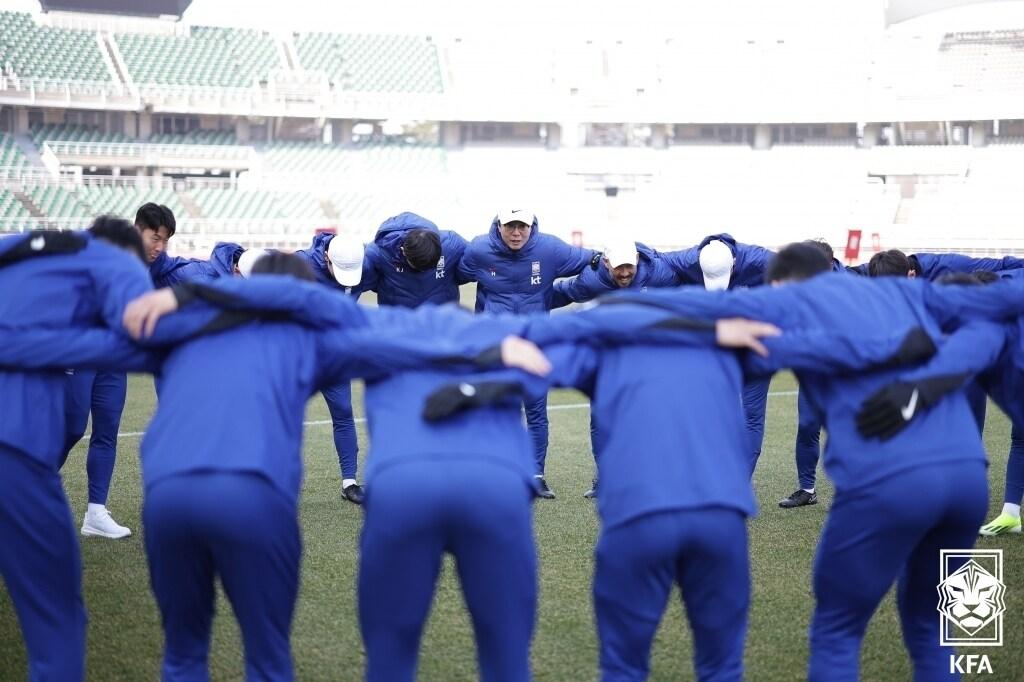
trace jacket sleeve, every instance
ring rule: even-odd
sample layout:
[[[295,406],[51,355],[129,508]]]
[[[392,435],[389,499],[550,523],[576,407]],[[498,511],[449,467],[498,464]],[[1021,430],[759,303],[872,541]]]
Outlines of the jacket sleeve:
[[[377,292],[379,283],[379,267],[381,258],[379,250],[375,245],[370,245],[365,250],[360,279],[359,283],[352,287],[349,294],[353,299],[357,299],[364,292],[370,291]]]
[[[552,309],[563,307],[571,304],[584,302],[592,299],[598,294],[590,284],[586,268],[581,273],[571,278],[556,280],[553,287]]]
[[[532,315],[528,317],[524,338],[544,347],[562,342],[569,343],[589,343],[597,345],[610,345],[640,343],[670,343],[701,346],[715,345],[715,322],[713,317],[702,318],[698,317],[691,318],[658,308],[624,304],[620,305],[602,305],[583,311],[554,316]]]
[[[462,264],[467,255],[468,243],[463,237],[454,231],[450,231],[448,238],[450,242],[450,252],[449,257],[452,263],[457,286],[464,284],[475,280],[465,278],[465,274],[462,268]]]
[[[920,265],[923,256],[928,268],[921,274],[928,279],[934,279],[948,273],[962,272],[967,273],[979,271],[988,271],[995,272],[1001,270],[1018,269],[1024,267],[1024,260],[1010,256],[999,258],[974,258],[956,253],[946,253],[938,254],[924,253],[916,254]]]
[[[359,377],[373,379],[404,371],[422,370],[426,368],[462,373],[501,367],[500,343],[507,335],[521,335],[526,320],[511,315],[476,317],[453,307],[424,306],[416,309],[391,308],[368,311],[368,324],[364,327],[341,330],[329,330],[319,335],[318,342],[321,371],[328,384]]]
[[[215,307],[230,310],[257,312],[270,312],[286,314],[291,321],[317,328],[321,328],[353,325],[358,326],[366,323],[364,309],[348,296],[341,294],[339,290],[285,276],[258,276],[245,280],[234,278],[199,283],[193,282],[180,285],[174,289],[182,304],[192,299],[200,299]]]
[[[22,328],[0,328],[0,366],[24,370],[77,368],[102,370],[155,372],[159,367],[159,355],[136,346],[126,336],[106,328]]]
[[[744,354],[744,371],[750,376],[769,376],[782,368],[826,374],[854,373],[917,363],[934,356],[936,345],[921,327],[872,335],[866,334],[835,333],[828,330],[809,329],[788,331],[777,337],[768,337],[761,340],[769,351],[768,358],[750,352]]]
[[[473,242],[469,242],[465,248],[456,268],[456,278],[458,283],[461,284],[478,281],[479,277],[478,268],[479,270],[478,255]]]
[[[1024,314],[1024,279],[1004,279],[997,282],[982,286],[944,285],[925,282],[923,292],[925,306],[931,315],[944,327],[955,326],[962,320],[980,319],[995,320],[1007,320]]]
[[[984,371],[994,363],[1002,350],[1007,337],[1005,325],[986,320],[972,320],[958,328],[941,343],[938,351],[929,362],[900,376],[901,381],[916,382],[943,377],[961,377],[964,383],[971,377]],[[955,287],[959,288],[980,288],[978,287]]]
[[[556,259],[556,277],[567,277],[579,274],[585,267],[589,266],[597,255],[596,251],[570,245],[555,237],[551,237]]]

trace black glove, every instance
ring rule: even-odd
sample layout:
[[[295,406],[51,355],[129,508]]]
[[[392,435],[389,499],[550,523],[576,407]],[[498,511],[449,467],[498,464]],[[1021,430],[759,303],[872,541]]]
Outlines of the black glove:
[[[484,381],[477,383],[462,382],[448,385],[434,391],[427,397],[422,415],[426,421],[438,421],[457,413],[478,407],[495,404],[511,396],[517,396],[521,391],[520,384],[513,382]]]
[[[595,252],[589,264],[592,270],[597,270],[604,256],[603,252]]]
[[[914,327],[906,336],[896,354],[887,365],[896,366],[919,363],[931,358],[938,350],[934,342],[924,329],[920,327]]]
[[[891,439],[907,426],[915,417],[935,404],[947,394],[961,387],[968,374],[960,374],[933,378],[914,382],[894,382],[884,386],[864,401],[857,415],[857,429],[864,438],[877,437],[884,441]]]

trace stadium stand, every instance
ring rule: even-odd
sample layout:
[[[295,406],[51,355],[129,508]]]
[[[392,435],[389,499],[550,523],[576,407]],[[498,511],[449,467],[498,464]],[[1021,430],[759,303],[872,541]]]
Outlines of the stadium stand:
[[[294,42],[302,68],[309,70],[323,70],[327,75],[335,89],[374,92],[443,93],[443,83],[437,49],[428,39],[415,36],[325,33],[302,33],[295,36]]]
[[[77,125],[55,124],[48,124],[32,127],[30,137],[37,147],[42,147],[43,143],[47,141],[90,142],[131,142],[131,140],[121,133],[107,133],[96,128]]]
[[[29,189],[27,193],[31,199],[46,216],[57,218],[81,218],[86,219],[92,217],[92,212],[78,200],[74,193],[58,186],[38,187]]]
[[[0,16],[0,60],[5,74],[25,77],[72,81],[108,81],[112,78],[105,64],[94,32],[45,27],[37,25],[30,14],[18,12],[1,11]]]
[[[415,174],[444,172],[446,165],[446,153],[442,148],[430,145],[384,145],[368,143],[351,148],[324,145],[318,142],[302,141],[290,141],[270,144],[263,147],[262,156],[265,171],[273,173],[339,173],[350,172]]]
[[[21,201],[17,199],[11,191],[7,190],[0,190],[0,218],[4,219],[21,218],[27,218],[30,214]]]
[[[198,26],[192,28],[189,36],[172,36],[129,34],[117,34],[115,38],[132,79],[139,84],[154,84],[179,86],[250,87],[267,78],[270,70],[279,66],[279,56],[274,40],[260,31]]]
[[[105,186],[85,185],[78,191],[78,199],[93,215],[110,214],[133,219],[136,211],[143,203],[152,202],[167,205],[178,216],[186,216],[186,210],[178,196],[172,189],[166,188],[155,189],[121,186]]]
[[[28,161],[21,150],[17,145],[13,137],[0,132],[0,167],[20,167],[28,165]]]
[[[939,57],[936,67],[946,74],[952,87],[972,90],[1007,91],[1024,91],[1024,30],[996,31],[950,33],[945,35],[939,47]]]
[[[168,144],[198,144],[221,145],[234,145],[238,143],[234,131],[214,130],[195,130],[187,133],[160,133],[152,135],[148,141],[149,143]]]

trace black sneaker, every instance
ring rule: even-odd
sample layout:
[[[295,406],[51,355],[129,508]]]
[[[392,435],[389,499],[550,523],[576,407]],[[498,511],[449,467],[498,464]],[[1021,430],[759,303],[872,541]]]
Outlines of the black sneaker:
[[[547,499],[555,499],[555,495],[546,482],[545,478],[542,476],[537,476],[535,477],[537,492],[537,496]]]
[[[353,484],[342,489],[342,497],[347,500],[355,504],[362,505],[364,500],[364,492],[360,485],[356,484]]]
[[[593,499],[597,497],[598,491],[598,479],[594,478],[592,482],[591,488],[584,493],[583,497],[587,499]]]
[[[817,497],[816,493],[808,492],[800,488],[787,498],[780,501],[778,505],[782,508],[794,508],[802,506],[817,504]]]

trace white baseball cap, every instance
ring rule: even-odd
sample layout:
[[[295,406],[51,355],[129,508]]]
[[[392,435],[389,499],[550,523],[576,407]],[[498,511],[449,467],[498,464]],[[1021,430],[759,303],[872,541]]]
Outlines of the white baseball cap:
[[[717,239],[711,241],[700,250],[699,261],[703,274],[706,289],[712,291],[728,289],[730,283],[734,259],[733,253],[727,244]]]
[[[605,243],[604,257],[612,268],[627,264],[636,265],[638,254],[636,247],[636,242],[627,233],[617,233]]]
[[[332,265],[334,277],[342,286],[350,287],[360,284],[365,247],[361,240],[353,235],[339,234],[330,240],[326,254]]]
[[[522,222],[529,226],[533,224],[535,217],[531,211],[524,209],[503,209],[498,211],[498,221],[501,226],[515,221]]]
[[[240,275],[244,278],[248,278],[251,276],[253,267],[257,260],[267,254],[267,250],[260,248],[251,248],[244,251],[238,258],[237,265]]]

